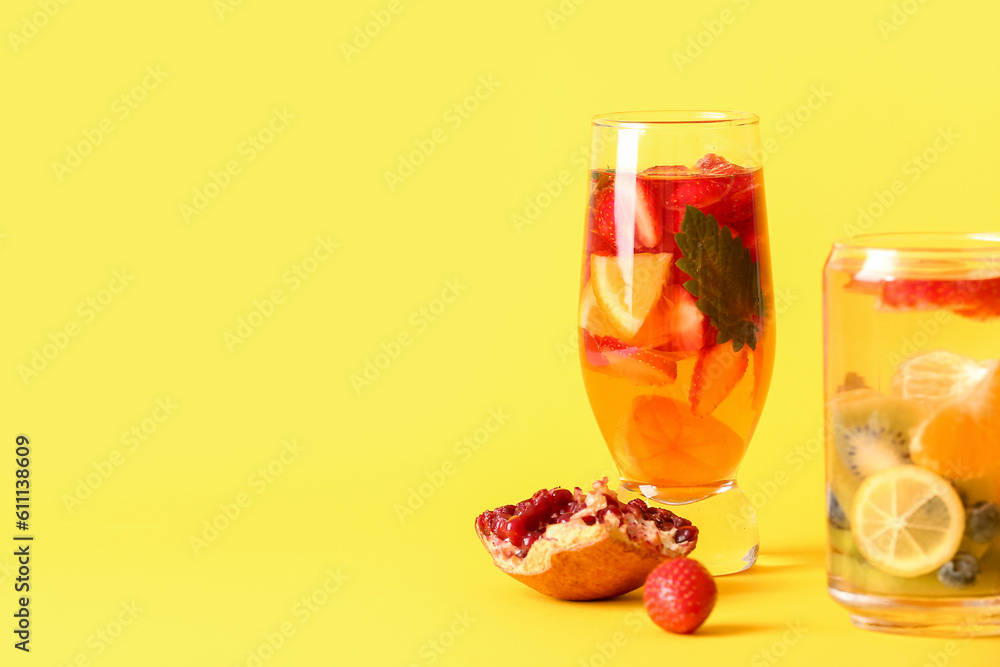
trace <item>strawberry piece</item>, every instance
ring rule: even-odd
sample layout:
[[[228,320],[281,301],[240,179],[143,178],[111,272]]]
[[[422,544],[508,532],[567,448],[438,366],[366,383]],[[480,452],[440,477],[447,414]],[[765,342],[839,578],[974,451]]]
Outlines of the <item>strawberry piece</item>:
[[[643,593],[644,604],[651,619],[664,630],[679,634],[689,634],[702,625],[713,609],[717,599],[717,588],[712,576],[702,564],[690,558],[682,557],[669,560],[656,567],[647,577]]]
[[[974,319],[983,320],[1000,316],[1000,277],[980,280],[897,280],[884,282],[878,305],[883,310],[897,311],[949,309],[960,315]]]
[[[586,333],[590,340],[585,337],[588,360],[595,369],[604,373],[629,380],[637,386],[666,386],[674,383],[677,378],[677,365],[674,356],[661,351],[632,346],[612,336],[591,336]],[[591,356],[592,349],[596,356]]]
[[[693,414],[700,416],[711,414],[732,391],[746,372],[749,360],[748,347],[744,346],[738,351],[734,351],[732,342],[728,341],[702,351],[695,365],[690,389],[689,398]]]
[[[667,332],[666,342],[655,347],[662,350],[681,352],[693,352],[701,349],[705,340],[705,323],[707,319],[695,304],[695,299],[682,285],[672,284],[664,288],[664,299],[667,305],[664,313],[658,323],[661,331]]]
[[[637,182],[635,200],[634,223],[634,250],[638,252],[653,248],[659,244],[662,233],[661,225],[655,220],[649,206],[645,189]],[[597,193],[594,202],[592,224],[594,232],[614,251],[617,246],[617,224],[615,212],[616,187],[607,187]]]

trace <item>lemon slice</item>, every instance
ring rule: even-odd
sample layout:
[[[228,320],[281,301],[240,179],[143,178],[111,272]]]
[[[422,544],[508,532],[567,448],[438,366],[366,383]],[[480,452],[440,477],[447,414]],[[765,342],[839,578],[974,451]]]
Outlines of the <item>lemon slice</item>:
[[[592,281],[588,281],[584,287],[579,309],[579,325],[588,331],[594,336],[610,336],[615,337],[620,335],[598,304],[593,289]]]
[[[888,574],[903,577],[915,577],[932,572],[953,558],[961,543],[965,526],[965,513],[959,494],[944,478],[926,469],[911,465],[902,465],[882,470],[865,479],[857,490],[853,506],[851,528],[857,547],[866,560],[877,569]]]
[[[619,334],[630,339],[637,333],[662,292],[672,257],[671,253],[639,253],[622,257],[591,255],[591,280],[597,303]]]

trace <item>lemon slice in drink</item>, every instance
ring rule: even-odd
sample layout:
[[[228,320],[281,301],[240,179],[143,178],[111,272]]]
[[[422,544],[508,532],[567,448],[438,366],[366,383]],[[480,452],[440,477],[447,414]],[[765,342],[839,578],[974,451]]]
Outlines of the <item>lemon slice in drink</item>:
[[[661,295],[672,258],[671,253],[638,253],[624,257],[591,255],[591,280],[597,303],[620,335],[630,340],[636,334]]]
[[[965,513],[959,494],[944,478],[926,469],[912,465],[902,465],[882,470],[865,479],[856,492],[851,519],[851,530],[859,551],[869,563],[882,572],[901,577],[915,577],[932,572],[953,558],[961,543],[965,527]]]

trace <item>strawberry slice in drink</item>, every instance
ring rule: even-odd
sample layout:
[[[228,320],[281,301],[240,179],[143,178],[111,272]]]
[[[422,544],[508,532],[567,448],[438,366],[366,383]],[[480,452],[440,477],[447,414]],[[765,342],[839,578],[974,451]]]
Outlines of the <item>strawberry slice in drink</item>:
[[[983,320],[1000,316],[1000,278],[944,280],[895,280],[883,282],[877,305],[881,310],[892,311],[925,311],[946,308],[960,315],[974,319]]]
[[[669,353],[633,346],[611,336],[595,336],[583,329],[585,351],[587,360],[594,369],[611,376],[628,380],[637,386],[666,386],[674,383],[677,378],[677,362]]]
[[[660,243],[662,232],[662,225],[654,219],[645,190],[639,182],[633,190],[624,190],[620,192],[616,182],[607,187],[595,193],[592,214],[593,231],[611,251],[615,252],[619,240],[626,239],[631,230],[634,250],[638,251],[655,248]],[[633,230],[627,229],[630,223]]]
[[[689,398],[693,414],[700,416],[711,414],[732,391],[742,378],[747,369],[749,361],[749,347],[743,346],[739,351],[735,351],[730,341],[702,350],[695,365],[691,383]]]

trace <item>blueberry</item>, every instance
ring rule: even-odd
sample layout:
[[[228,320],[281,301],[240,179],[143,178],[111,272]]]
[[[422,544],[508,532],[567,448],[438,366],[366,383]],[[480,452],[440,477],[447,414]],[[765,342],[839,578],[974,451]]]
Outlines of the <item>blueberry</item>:
[[[849,528],[849,521],[844,510],[836,497],[833,493],[831,489],[827,488],[827,514],[831,526],[845,530]]]
[[[988,543],[1000,534],[1000,508],[993,502],[981,501],[974,504],[967,512],[967,534],[975,543]]]
[[[946,586],[953,588],[964,588],[972,585],[976,580],[980,572],[980,566],[976,557],[972,554],[959,552],[950,562],[944,564],[938,569],[937,576],[940,582]]]

